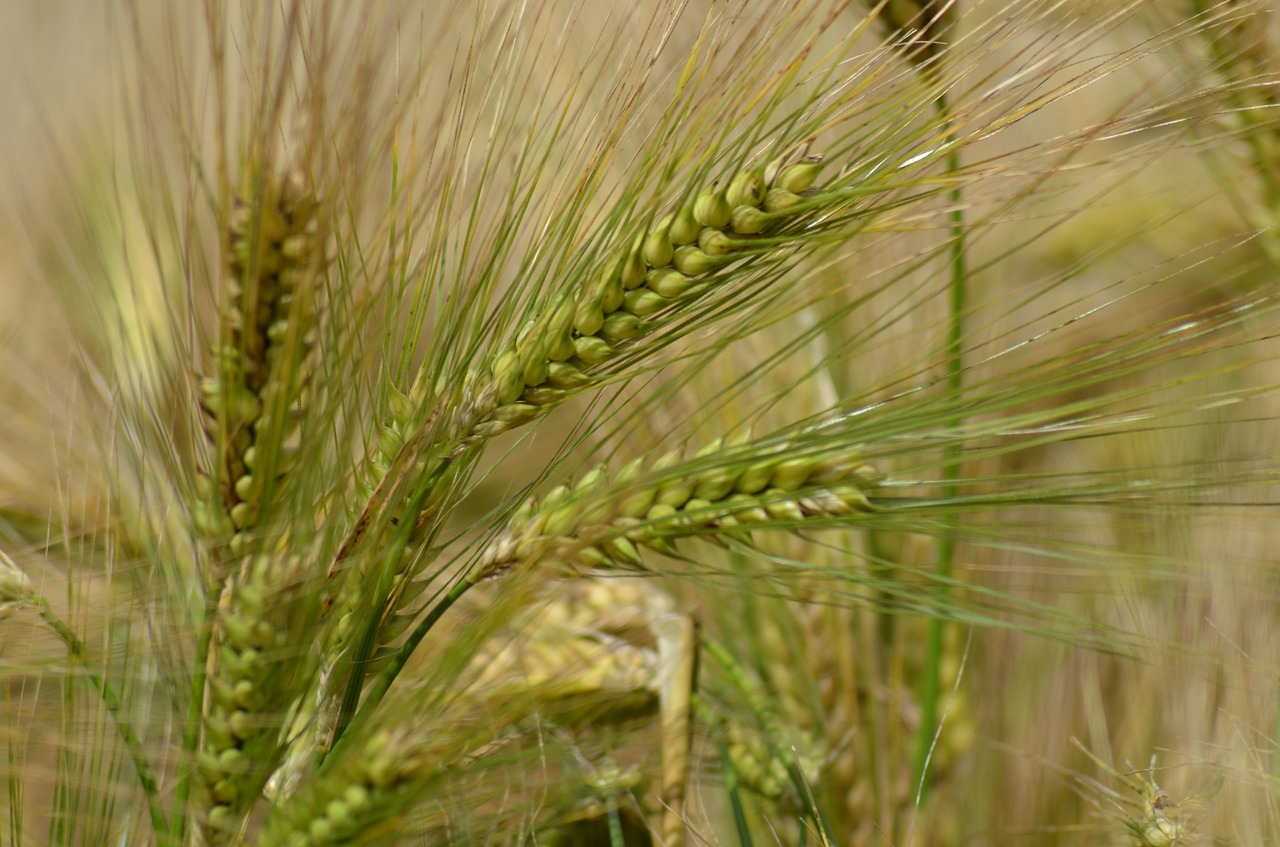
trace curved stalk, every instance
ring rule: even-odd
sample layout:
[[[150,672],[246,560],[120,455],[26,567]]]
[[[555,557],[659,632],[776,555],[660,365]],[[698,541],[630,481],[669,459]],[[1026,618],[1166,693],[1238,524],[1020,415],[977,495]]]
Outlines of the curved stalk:
[[[36,599],[37,612],[65,644],[71,656],[80,664],[89,683],[101,699],[103,704],[111,715],[120,737],[132,760],[138,780],[146,796],[153,830],[158,841],[164,844],[172,844],[169,822],[160,804],[159,790],[149,764],[143,752],[141,741],[125,718],[119,697],[101,670],[89,655],[84,644],[55,613],[42,596]]]

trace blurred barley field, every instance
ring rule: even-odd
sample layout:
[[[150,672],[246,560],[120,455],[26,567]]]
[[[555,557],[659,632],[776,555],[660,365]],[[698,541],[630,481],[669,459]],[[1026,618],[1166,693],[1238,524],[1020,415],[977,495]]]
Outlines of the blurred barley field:
[[[1280,284],[1280,11],[1252,0],[768,2],[243,4],[13,2],[0,7],[0,188],[0,397],[0,659],[4,844],[420,844],[1261,845],[1280,843],[1280,573],[1276,559]],[[234,211],[295,204],[290,172],[315,194],[313,323],[287,334],[305,365],[281,428],[276,505],[258,525],[199,518],[255,473],[247,460],[218,488],[233,438],[221,338],[243,339],[250,261],[237,256]],[[655,222],[755,167],[765,224],[705,224],[732,237],[716,287],[681,289],[654,318],[625,303],[583,319],[606,256],[645,257],[637,293],[678,260],[649,253]],[[217,750],[218,675],[236,663],[237,604],[263,561],[291,561],[261,613],[281,659],[270,708]],[[807,153],[826,153],[821,176],[775,208],[763,199]],[[566,356],[524,350],[565,302],[573,317]],[[353,619],[382,641],[350,670]],[[624,325],[596,362],[582,341]],[[349,791],[358,783],[376,798],[367,825]],[[790,498],[780,457],[805,464]],[[400,750],[385,780],[359,770]]]

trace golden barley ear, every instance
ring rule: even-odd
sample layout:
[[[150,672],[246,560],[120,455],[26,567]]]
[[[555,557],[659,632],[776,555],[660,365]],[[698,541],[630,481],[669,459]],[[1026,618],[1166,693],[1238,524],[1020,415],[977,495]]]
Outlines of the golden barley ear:
[[[226,249],[229,270],[226,295],[219,318],[219,343],[212,349],[213,375],[201,381],[200,399],[214,460],[198,472],[199,501],[195,514],[197,529],[214,544],[226,544],[232,556],[248,554],[253,531],[267,522],[281,482],[295,457],[296,447],[292,442],[308,378],[308,359],[313,343],[318,284],[325,267],[318,203],[302,175],[294,170],[281,177],[262,166],[250,166],[228,219]]]

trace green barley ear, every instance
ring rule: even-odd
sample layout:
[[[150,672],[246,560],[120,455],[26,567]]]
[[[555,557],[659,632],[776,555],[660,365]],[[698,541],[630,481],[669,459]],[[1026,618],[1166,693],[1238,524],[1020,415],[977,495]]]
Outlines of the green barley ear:
[[[201,382],[202,407],[214,462],[200,470],[196,522],[215,552],[211,591],[221,595],[212,624],[207,700],[202,720],[198,763],[200,818],[209,844],[232,843],[260,797],[262,790],[283,755],[282,719],[309,684],[312,656],[302,626],[316,600],[308,592],[314,570],[296,548],[310,539],[307,525],[280,526],[276,537],[269,536],[297,449],[297,422],[305,407],[325,249],[319,205],[301,173],[290,170],[279,176],[269,165],[248,163],[241,190],[227,218],[227,295],[219,314],[219,343],[213,350],[214,374]],[[231,560],[240,565],[229,573]]]
[[[209,678],[209,694],[203,718],[203,739],[197,760],[200,782],[201,822],[205,825],[208,844],[232,844],[284,754],[283,723],[299,692],[308,689],[313,656],[307,646],[305,619],[313,613],[306,573],[309,563],[304,556],[283,552],[254,554],[228,585],[214,623],[214,653]]]
[[[695,458],[682,461],[669,455],[653,463],[658,470],[645,473],[639,459],[611,474],[602,466],[590,471],[573,484],[556,487],[540,500],[530,500],[513,515],[505,531],[491,542],[468,581],[476,582],[492,577],[520,562],[545,560],[563,576],[598,567],[643,568],[639,546],[674,554],[677,539],[692,537],[725,540],[745,538],[752,529],[778,528],[797,530],[808,523],[846,522],[859,513],[873,511],[868,497],[879,477],[855,449],[814,449],[779,436],[728,448],[717,442],[704,447]]]
[[[313,780],[286,802],[271,809],[256,843],[260,847],[321,847],[325,845],[387,842],[403,824],[406,812],[444,765],[424,732],[406,728],[380,731],[360,740],[358,748],[353,746],[319,777]]]
[[[600,385],[604,379],[653,351],[652,338],[684,318],[702,299],[803,244],[821,241],[815,222],[834,214],[851,199],[849,193],[815,186],[824,159],[816,154],[806,158],[789,156],[762,167],[749,167],[732,174],[725,183],[706,186],[671,211],[611,250],[588,274],[585,284],[558,295],[542,313],[530,317],[520,331],[482,368],[467,375],[465,395],[476,398],[459,434],[464,443],[496,436],[538,418],[569,397]]]
[[[582,283],[567,285],[480,365],[453,385],[434,388],[435,410],[423,412],[424,388],[390,395],[390,418],[383,423],[364,473],[361,490],[370,496],[340,557],[346,558],[377,541],[365,538],[369,522],[385,508],[381,521],[428,523],[441,498],[451,464],[488,440],[538,419],[569,398],[599,387],[610,377],[634,368],[663,344],[661,336],[717,291],[809,244],[812,248],[822,242],[822,220],[836,215],[853,197],[849,189],[826,191],[816,185],[823,157],[790,155],[765,167],[740,170],[724,186],[710,185],[669,214],[616,244],[588,270]],[[403,506],[381,502],[403,482],[385,476],[397,462],[402,474],[410,469],[432,481],[415,514],[401,514]],[[412,579],[414,573],[402,565],[394,577],[398,580]],[[419,532],[412,540],[420,544],[425,537]]]
[[[113,363],[149,353],[180,375],[203,369],[204,456],[190,462],[155,407],[52,428],[56,458],[81,457],[57,439],[101,443],[102,515],[67,496],[49,531],[14,530],[0,502],[0,545],[18,542],[45,578],[64,566],[75,619],[58,622],[21,570],[0,554],[0,615],[30,603],[58,634],[53,664],[10,664],[17,638],[0,645],[5,707],[25,727],[28,690],[79,674],[93,689],[49,718],[54,783],[46,844],[529,844],[549,828],[588,844],[664,843],[733,841],[712,767],[678,759],[692,780],[654,796],[653,744],[635,769],[609,767],[616,740],[646,745],[663,655],[620,638],[616,618],[631,602],[611,595],[566,624],[527,600],[589,589],[594,570],[675,578],[620,580],[670,602],[687,635],[713,605],[741,619],[710,634],[703,656],[749,629],[692,700],[729,713],[711,726],[735,782],[772,796],[794,825],[760,833],[755,843],[960,843],[1000,818],[1003,791],[974,791],[957,804],[966,832],[908,832],[931,812],[886,760],[913,724],[921,620],[971,621],[989,643],[1122,653],[1145,638],[1186,654],[1218,652],[1180,637],[1202,616],[1228,628],[1230,589],[1266,596],[1265,543],[1234,560],[1217,544],[1123,562],[1135,529],[1182,549],[1185,526],[1271,507],[1275,452],[1249,424],[1274,420],[1273,328],[1275,291],[1229,302],[1179,302],[1180,262],[1154,280],[1112,277],[1093,255],[1068,270],[1008,261],[1062,200],[1078,210],[1152,155],[1182,144],[1176,125],[1152,125],[1148,91],[1044,133],[1056,107],[1106,99],[1112,74],[1182,50],[1176,35],[1120,45],[1110,39],[1157,0],[1122,0],[1113,16],[1074,15],[1075,3],[1006,1],[961,45],[959,5],[937,0],[617,3],[617,31],[595,29],[593,3],[425,3],[383,16],[333,0],[173,5],[159,50],[136,9],[139,76],[171,74],[175,95],[128,115],[123,151],[140,169],[161,276],[186,285],[167,304],[178,342],[164,347],[116,333]],[[1242,645],[1253,680],[1216,658],[1205,674],[1166,675],[1175,691],[1100,695],[1126,713],[1182,712],[1196,698],[1230,715],[1236,694],[1267,701],[1273,612],[1259,610]],[[1190,798],[1157,787],[1153,766],[1121,803],[1139,845],[1174,847],[1204,834]],[[939,301],[946,256],[936,237],[974,250],[974,298],[957,307],[951,357]],[[959,539],[956,576],[873,548],[891,534]],[[158,393],[125,391],[92,359],[99,337],[84,319],[73,343],[109,411]],[[565,445],[528,465],[496,439],[539,422]],[[591,440],[608,461],[557,487],[537,488]],[[871,10],[900,34],[877,46],[843,26],[851,9]],[[832,695],[797,672],[801,649],[839,644],[814,664],[841,682]],[[177,155],[164,159],[145,135],[162,113],[182,126]],[[838,610],[807,642],[780,623],[820,605]],[[485,636],[508,632],[529,663],[507,674]],[[1040,681],[1023,678],[979,701],[1000,725],[998,710]],[[24,788],[9,782],[10,842],[23,843]],[[224,266],[217,316],[202,315],[208,264]],[[1161,439],[1214,443],[1175,461],[1150,448]],[[217,196],[221,238],[208,239],[198,198]],[[1146,319],[1130,286],[1159,290],[1159,319]],[[218,322],[206,364],[191,349],[207,316]],[[1221,697],[1198,697],[1202,678],[1224,679]],[[1152,631],[1148,607],[1186,627]],[[122,272],[110,296],[127,297],[136,278]],[[134,790],[117,792],[121,748]],[[670,720],[676,740],[690,736],[687,713]],[[186,50],[187,16],[207,49]],[[567,400],[595,401],[575,423]],[[7,377],[39,384],[21,361]],[[659,839],[635,823],[664,817]],[[773,436],[729,440],[750,425]],[[53,474],[23,485],[56,492]],[[1112,592],[1114,572],[1141,584]],[[737,840],[753,843],[739,807]],[[1088,596],[1116,608],[1079,611]],[[1061,813],[1036,832],[1066,830]],[[39,412],[22,420],[44,438]]]
[[[426,547],[439,527],[434,518],[457,479],[465,478],[475,453],[487,440],[538,419],[570,397],[600,387],[609,378],[633,369],[664,344],[663,334],[736,280],[784,260],[792,252],[821,245],[824,219],[841,220],[838,213],[857,196],[847,188],[827,191],[817,185],[823,158],[800,151],[764,166],[739,169],[723,186],[713,185],[599,258],[583,283],[566,285],[542,312],[531,316],[511,339],[455,385],[433,387],[435,410],[423,412],[424,389],[390,395],[387,419],[365,466],[355,523],[329,573],[336,586],[325,601],[325,611],[337,603],[339,641],[328,650],[335,655],[345,650],[360,628],[378,625],[372,641],[381,647],[398,637],[419,610],[414,604],[424,587],[416,579],[431,558],[414,554]],[[408,527],[404,540],[387,547],[391,526]],[[367,668],[369,656],[356,655],[359,666]],[[349,576],[343,572],[352,561],[359,569]],[[416,496],[407,495],[405,486],[417,486]],[[632,543],[620,538],[615,547]]]
[[[200,382],[201,402],[214,461],[200,471],[198,490],[203,499],[196,506],[196,525],[214,544],[227,545],[233,557],[249,553],[254,531],[270,521],[279,487],[295,458],[294,436],[304,400],[325,249],[317,202],[302,174],[292,171],[280,176],[264,165],[247,166],[242,189],[228,217],[226,249],[228,258],[227,294],[219,314],[219,340],[213,351],[213,374]]]

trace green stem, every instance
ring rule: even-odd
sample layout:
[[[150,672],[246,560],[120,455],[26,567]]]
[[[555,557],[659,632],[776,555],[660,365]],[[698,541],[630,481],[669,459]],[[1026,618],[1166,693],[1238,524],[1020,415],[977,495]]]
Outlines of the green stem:
[[[747,700],[748,705],[763,728],[772,753],[784,763],[794,786],[803,803],[804,809],[823,838],[823,844],[829,844],[827,833],[829,829],[825,816],[819,807],[792,748],[786,745],[780,726],[777,722],[770,707],[760,695],[742,667],[727,649],[713,639],[703,638],[701,645],[729,676],[735,685]]]
[[[476,583],[464,580],[453,586],[445,596],[437,603],[394,655],[389,664],[378,677],[376,683],[363,702],[363,712],[368,713],[372,712],[384,697],[416,648],[442,615]],[[335,738],[329,756],[337,752],[340,746],[346,726],[340,723],[335,732]]]
[[[53,611],[46,600],[39,598],[37,605],[39,614],[64,642],[70,654],[81,666],[87,679],[110,714],[121,738],[133,762],[138,780],[147,798],[153,831],[158,839],[164,839],[168,844],[169,823],[161,807],[158,787],[143,751],[141,742],[126,719],[117,693],[89,655],[83,643]]]
[[[918,737],[915,773],[921,802],[927,793],[926,768],[937,727],[944,628],[943,609],[955,554],[958,517],[953,511],[944,518],[944,527],[940,537],[937,562],[937,580],[934,590],[936,606],[928,634],[927,653],[921,692],[921,720]],[[947,348],[948,368],[947,389],[957,413],[948,423],[957,433],[964,419],[958,411],[961,407],[964,368],[963,351],[965,335],[964,322],[968,296],[964,233],[965,226],[961,189],[958,183],[950,192],[950,324]],[[953,438],[944,449],[943,501],[954,500],[958,494],[962,445],[958,438]],[[937,106],[945,125],[947,142],[951,147],[947,161],[947,171],[954,176],[961,167],[946,95],[939,95]]]
[[[400,561],[414,534],[418,518],[451,464],[442,460],[432,471],[409,502],[389,544],[369,608],[377,610],[366,624],[349,663],[350,671],[336,723],[332,750],[336,747],[359,707],[365,680],[365,671],[376,648],[382,621],[381,611],[385,608]],[[393,663],[397,674],[400,667]],[[395,661],[401,660],[398,652]]]
[[[210,587],[204,612],[203,621],[197,638],[189,701],[183,739],[182,755],[180,759],[169,837],[169,842],[176,845],[184,843],[187,818],[186,810],[189,802],[192,779],[192,771],[199,746],[209,652],[212,642],[212,624],[216,611],[217,593]]]
[[[616,799],[612,794],[606,797],[607,819],[611,847],[625,847],[625,840]]]
[[[772,745],[777,746],[782,731],[774,719],[771,708],[761,696],[741,665],[720,643],[709,638],[704,638],[701,645],[729,676],[739,692],[745,696],[749,707],[763,727]]]
[[[741,847],[753,847],[752,841],[738,782],[737,773],[730,756],[727,744],[719,741],[718,746],[724,770],[725,786],[729,797],[736,829]]]

